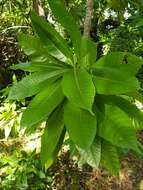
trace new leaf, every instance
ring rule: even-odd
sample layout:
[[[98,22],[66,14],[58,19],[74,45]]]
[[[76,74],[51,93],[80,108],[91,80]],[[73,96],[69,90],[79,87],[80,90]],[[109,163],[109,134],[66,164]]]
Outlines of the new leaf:
[[[86,70],[82,69],[72,69],[66,74],[65,72],[62,83],[63,91],[65,95],[68,99],[79,107],[90,111],[91,113],[92,111],[92,107],[95,95],[95,88],[91,77]]]

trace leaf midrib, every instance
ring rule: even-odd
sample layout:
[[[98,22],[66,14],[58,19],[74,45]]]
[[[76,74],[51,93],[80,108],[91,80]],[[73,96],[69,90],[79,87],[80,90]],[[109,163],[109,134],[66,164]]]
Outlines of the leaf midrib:
[[[81,90],[79,85],[79,81],[77,75],[76,69],[74,67],[74,75],[75,81],[77,88],[79,90],[79,94],[82,102],[85,106],[85,103],[83,99]]]

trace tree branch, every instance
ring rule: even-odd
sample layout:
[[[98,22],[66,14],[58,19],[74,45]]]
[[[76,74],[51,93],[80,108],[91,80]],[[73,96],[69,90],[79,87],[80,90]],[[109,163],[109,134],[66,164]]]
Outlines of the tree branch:
[[[41,5],[40,6],[39,0],[33,0],[32,3],[33,10],[40,16],[44,18],[45,18],[45,14],[44,10]]]
[[[87,0],[86,7],[86,15],[84,25],[84,36],[88,38],[90,38],[91,23],[92,19],[93,12],[94,0]]]

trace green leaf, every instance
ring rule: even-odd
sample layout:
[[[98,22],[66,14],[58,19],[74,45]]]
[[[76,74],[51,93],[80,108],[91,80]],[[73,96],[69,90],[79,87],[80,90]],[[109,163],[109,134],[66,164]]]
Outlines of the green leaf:
[[[132,125],[131,119],[127,116],[127,114],[117,107],[112,105],[105,105],[105,115],[103,120],[99,127],[99,136],[110,142],[114,145],[119,147],[124,148],[135,150],[137,152],[139,151],[138,146],[138,142],[136,137],[136,133]]]
[[[67,30],[71,37],[73,45],[75,50],[75,54],[76,54],[78,59],[79,59],[80,51],[81,34],[80,33],[79,28],[78,28],[76,23],[72,16],[68,12],[65,7],[63,3],[61,2],[63,1],[56,0],[52,1],[54,0],[48,0],[48,2],[49,4],[53,14],[60,24]]]
[[[29,35],[21,33],[18,33],[17,38],[18,36],[18,40],[25,54],[29,56],[35,54],[35,53],[39,54],[37,53],[41,54],[39,50],[42,50],[43,46],[40,41],[39,38]]]
[[[58,70],[60,71],[43,71],[35,73],[32,74],[27,76],[24,78],[19,82],[15,84],[14,85],[10,90],[9,97],[9,99],[20,99],[18,100],[25,98],[25,97],[29,97],[36,94],[41,90],[49,83],[50,83],[58,78],[62,75],[62,70]]]
[[[139,88],[139,84],[136,78],[136,75],[138,71],[142,64],[142,60],[139,58],[131,54],[122,52],[113,52],[104,56],[97,61],[92,72],[94,76],[94,82],[96,87],[99,94],[113,94],[111,95],[117,94],[121,94],[129,92],[135,91]]]
[[[124,70],[124,72],[127,72],[125,73],[133,76],[136,76],[137,73],[143,63],[143,60],[140,58],[136,56],[129,53],[123,52],[112,52],[108,54],[103,56],[103,57],[98,60],[94,66],[96,68],[102,68],[106,67],[119,69],[119,68]]]
[[[99,94],[109,94],[113,95],[116,94],[121,94],[129,92],[135,91],[140,88],[139,87],[139,83],[137,79],[136,80],[136,75],[138,71],[141,66],[142,61],[140,59],[133,55],[124,53],[125,52],[113,52],[104,56],[97,61],[94,66],[95,69],[92,70],[93,77],[94,79],[94,83],[96,87],[98,95]]]
[[[108,141],[102,140],[102,144],[101,147],[102,147],[101,151],[102,149],[101,154],[101,164],[105,166],[111,173],[112,174],[119,175],[120,165],[118,154],[115,146],[114,146],[110,143]]]
[[[127,53],[124,58],[124,61],[126,61],[126,65],[128,66],[128,72],[130,72],[135,75],[136,75],[143,64],[143,59],[140,57],[138,57],[130,53]]]
[[[116,105],[117,106],[127,114],[130,119],[131,117],[132,122],[132,126],[137,130],[139,130],[143,129],[143,115],[142,111],[138,108],[137,107],[136,105],[130,102],[130,101],[118,96],[111,96],[107,95],[109,96],[100,96],[102,97],[102,101],[104,101],[104,103],[112,105]]]
[[[37,69],[37,68],[30,66],[32,65],[28,62],[24,63],[21,63],[14,65],[11,66],[10,69],[17,70],[21,70],[29,72],[42,71]]]
[[[63,109],[60,105],[50,116],[48,120],[47,125],[45,128],[43,135],[41,139],[41,152],[40,156],[42,165],[45,166],[45,164],[47,169],[53,162],[56,156],[58,145],[61,137],[64,130],[64,124],[63,113]]]
[[[92,66],[94,65],[96,61],[97,47],[97,46],[94,42],[87,38],[86,37],[82,37],[80,51],[80,66],[83,67],[87,67]]]
[[[72,52],[70,49],[70,48],[67,44],[66,40],[64,40],[62,36],[54,29],[55,28],[50,25],[52,24],[50,24],[46,21],[40,17],[34,12],[31,12],[31,20],[34,28],[36,32],[40,38],[41,42],[46,46],[49,42],[50,40],[50,44],[54,44],[55,47],[59,50],[68,58],[73,61],[73,57]]]
[[[41,122],[46,119],[55,108],[61,103],[64,98],[60,84],[60,81],[57,81],[57,82],[50,84],[46,86],[45,87],[40,93],[36,95],[29,105],[25,111],[22,116],[21,122],[21,126],[24,127],[29,127],[37,123]]]
[[[102,67],[108,65],[115,65],[113,66],[118,65],[122,65],[124,61],[124,58],[126,54],[125,52],[110,52],[112,53],[107,53],[109,54],[105,55],[98,60],[94,66],[96,68],[98,68],[102,66]]]
[[[57,60],[52,60],[52,62],[50,62],[50,63],[46,61],[47,62],[38,62],[32,61],[30,64],[31,67],[37,69],[37,71],[41,70],[42,71],[48,70],[49,71],[53,71],[51,70],[56,71],[61,70],[62,73],[63,71],[63,73],[67,71],[68,69],[73,68],[72,66],[66,63],[62,62],[57,62]]]
[[[71,67],[71,66],[65,63],[63,65],[62,63],[60,64],[55,63],[43,62],[38,62],[40,63],[34,62],[27,62],[25,63],[21,63],[11,66],[10,68],[14,70],[22,70],[28,72],[34,72],[47,71],[45,70],[50,71],[62,70],[60,69],[64,70],[63,71],[67,69],[67,70],[73,67]]]
[[[52,62],[63,63],[63,59],[65,62],[66,60],[63,55],[63,54],[59,53],[61,52],[57,50],[51,50],[50,47],[45,46],[43,45],[38,37],[33,36],[21,33],[18,34],[18,39],[20,44],[26,55],[30,56],[31,59],[36,62],[40,63],[43,62],[45,63],[49,62],[50,64],[52,60]]]
[[[86,70],[82,69],[73,69],[65,74],[64,74],[62,83],[63,91],[65,95],[70,101],[74,103],[79,107],[90,111],[91,113],[92,111],[92,105],[94,100],[95,94],[95,88],[91,77]]]
[[[107,95],[109,94],[113,95],[122,94],[129,92],[135,91],[135,90],[139,89],[139,83],[137,79],[128,72],[125,72],[124,67],[123,65],[120,66],[116,65],[116,67],[114,67],[109,65],[98,68],[97,68],[93,70],[92,69],[93,79],[98,94],[103,94]]]
[[[73,104],[69,102],[65,105],[64,114],[64,119],[66,127],[70,137],[76,145],[83,149],[87,149],[90,147],[94,140],[96,133],[96,126],[97,122],[96,121],[96,117],[90,114],[88,111],[80,109]]]
[[[93,143],[87,151],[82,149],[78,149],[80,153],[83,160],[87,162],[91,167],[92,165],[92,167],[97,169],[99,167],[101,156],[101,141],[99,137],[95,137],[95,139]]]

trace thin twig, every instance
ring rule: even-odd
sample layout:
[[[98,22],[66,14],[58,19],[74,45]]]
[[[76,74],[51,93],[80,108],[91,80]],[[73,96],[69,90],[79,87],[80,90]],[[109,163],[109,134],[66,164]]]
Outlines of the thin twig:
[[[15,29],[25,29],[23,28],[27,29],[32,27],[29,26],[14,26],[7,28],[2,31],[2,34],[6,33],[8,30]]]

